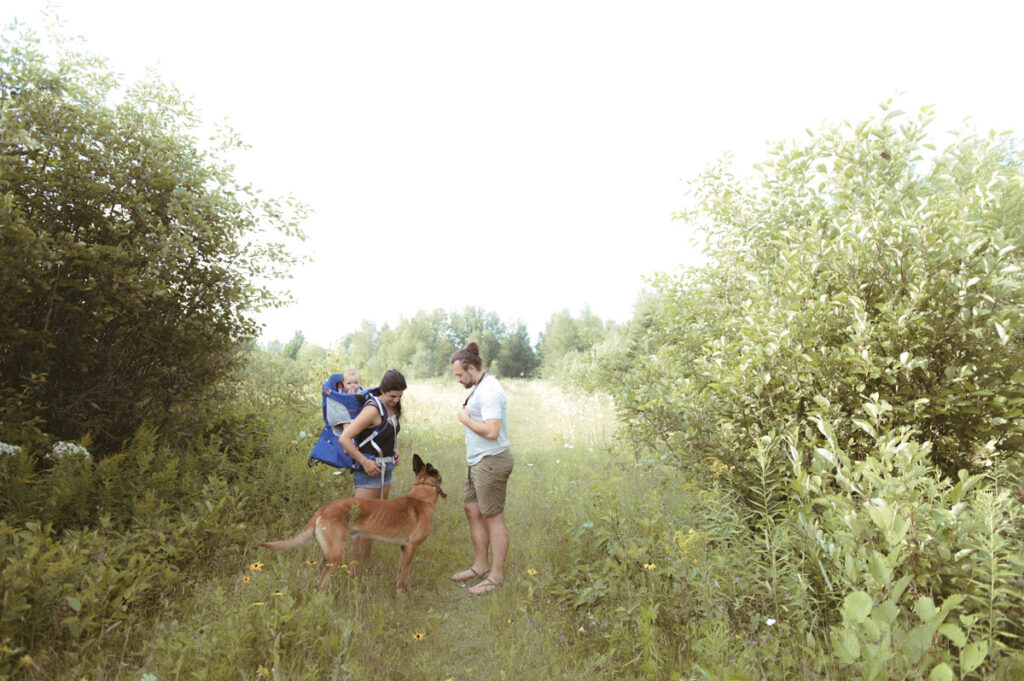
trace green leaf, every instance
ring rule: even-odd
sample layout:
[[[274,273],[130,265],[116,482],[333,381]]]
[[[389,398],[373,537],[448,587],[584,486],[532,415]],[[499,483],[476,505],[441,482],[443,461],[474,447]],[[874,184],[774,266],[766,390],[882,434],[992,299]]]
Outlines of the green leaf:
[[[69,596],[65,598],[68,605],[71,609],[77,613],[81,612],[82,607],[81,603],[79,599],[74,597]]]
[[[953,671],[947,663],[943,662],[938,664],[934,667],[929,675],[929,681],[953,681],[954,677]]]
[[[848,594],[844,599],[842,608],[844,613],[852,622],[857,623],[864,621],[870,614],[873,602],[870,596],[866,593],[862,591],[856,591]]]
[[[833,644],[833,648],[840,661],[845,664],[851,664],[857,660],[860,655],[860,644],[856,634],[854,631],[845,627],[834,627],[831,632],[831,636]]]
[[[901,647],[905,654],[908,661],[916,665],[923,659],[924,655],[931,645],[933,636],[932,629],[926,625],[920,625],[909,631],[903,639]]]
[[[877,500],[879,501],[868,506],[868,511],[869,515],[879,529],[887,533],[890,531],[894,522],[894,513],[891,507],[886,504],[884,500]]]
[[[987,655],[988,649],[988,645],[986,641],[982,640],[969,644],[961,650],[960,656],[961,674],[965,675],[971,672],[982,664]]]
[[[854,418],[850,420],[858,427],[874,438],[877,438],[877,432],[873,426],[866,420]]]
[[[945,623],[938,628],[938,632],[942,634],[954,644],[958,648],[963,648],[966,644],[966,635],[960,627],[953,623]]]
[[[891,571],[884,556],[877,551],[872,553],[870,561],[870,573],[877,586],[881,588],[888,586],[891,579]]]
[[[923,622],[927,623],[935,617],[938,611],[932,598],[927,596],[921,596],[916,600],[914,607],[914,611]]]
[[[1005,346],[1009,342],[1010,338],[1003,326],[999,322],[995,322],[995,327],[1000,339],[1000,344]]]

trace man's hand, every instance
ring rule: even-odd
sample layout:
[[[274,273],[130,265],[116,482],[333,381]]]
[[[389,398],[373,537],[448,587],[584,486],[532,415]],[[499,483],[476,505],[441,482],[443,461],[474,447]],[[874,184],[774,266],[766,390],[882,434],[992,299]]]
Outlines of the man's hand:
[[[470,417],[467,407],[463,407],[459,409],[458,416],[460,422],[478,435],[487,439],[496,440],[500,434],[500,419],[488,419],[481,422]]]

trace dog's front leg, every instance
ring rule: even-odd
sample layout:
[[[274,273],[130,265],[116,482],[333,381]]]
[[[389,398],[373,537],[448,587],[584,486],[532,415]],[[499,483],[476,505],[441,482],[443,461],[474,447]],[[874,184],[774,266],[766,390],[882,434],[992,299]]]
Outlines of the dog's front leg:
[[[401,594],[405,587],[408,587],[412,559],[419,543],[408,542],[405,544],[401,545],[401,559],[400,566],[396,580],[396,592]]]

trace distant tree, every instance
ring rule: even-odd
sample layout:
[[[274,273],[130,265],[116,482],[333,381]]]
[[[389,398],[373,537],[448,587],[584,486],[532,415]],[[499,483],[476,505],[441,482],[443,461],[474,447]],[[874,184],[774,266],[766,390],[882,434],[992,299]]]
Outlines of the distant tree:
[[[290,359],[295,360],[298,354],[299,350],[302,346],[305,340],[304,334],[299,329],[287,344],[283,347],[283,355]]]
[[[340,364],[337,369],[355,368],[360,371],[363,377],[364,384],[369,385],[366,381],[372,380],[372,375],[382,375],[382,363],[377,361],[378,351],[382,336],[386,333],[387,327],[379,330],[374,322],[364,319],[359,330],[345,335],[334,350]]]
[[[490,363],[500,357],[502,341],[506,335],[505,327],[498,315],[492,312],[488,312],[476,307],[469,307],[460,312],[449,315],[448,330],[448,338],[456,349],[463,348],[469,341],[475,341],[480,348],[485,370],[489,367]]]
[[[408,377],[424,378],[441,375],[448,370],[450,356],[456,350],[446,334],[447,316],[441,309],[429,313],[421,311],[409,319],[403,318],[393,332],[394,339],[388,344],[388,351],[384,353],[390,368],[397,368],[405,372]]]
[[[196,132],[199,122],[191,101],[151,76],[124,91],[103,60],[84,53],[78,45],[58,35],[48,44],[24,26],[0,34],[0,319],[0,437],[13,439],[48,435],[71,440],[91,432],[97,454],[118,446],[144,418],[158,419],[176,404],[198,404],[206,389],[226,373],[237,357],[235,350],[259,331],[253,312],[279,302],[274,292],[261,283],[280,279],[294,260],[266,231],[295,236],[302,208],[261,197],[254,189],[237,181],[227,155],[243,146],[231,132],[224,132],[210,150],[200,145]]]
[[[543,374],[548,375],[559,370],[559,366],[563,359],[570,355],[580,353],[591,348],[602,339],[606,324],[589,309],[586,305],[577,319],[567,309],[554,313],[550,318],[540,338],[538,348]]]
[[[499,356],[499,361],[502,375],[512,377],[532,377],[539,365],[540,361],[531,343],[525,323],[519,322],[513,331],[508,334],[503,342]]]
[[[311,366],[314,364],[322,364],[326,358],[326,349],[319,345],[307,342],[304,342],[297,350],[295,360],[302,366]]]

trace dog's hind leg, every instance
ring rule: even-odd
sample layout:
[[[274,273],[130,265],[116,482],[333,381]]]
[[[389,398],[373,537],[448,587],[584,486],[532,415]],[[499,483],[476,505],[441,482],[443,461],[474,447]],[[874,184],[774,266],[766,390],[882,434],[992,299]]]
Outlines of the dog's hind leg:
[[[319,572],[319,577],[316,584],[316,588],[320,590],[325,589],[328,580],[338,569],[342,565],[343,553],[340,553],[331,558],[325,557],[321,562]]]
[[[320,565],[319,577],[316,584],[317,589],[323,590],[328,580],[338,569],[342,565],[348,543],[349,530],[346,524],[318,522],[316,529],[316,537],[323,553],[323,559]]]

